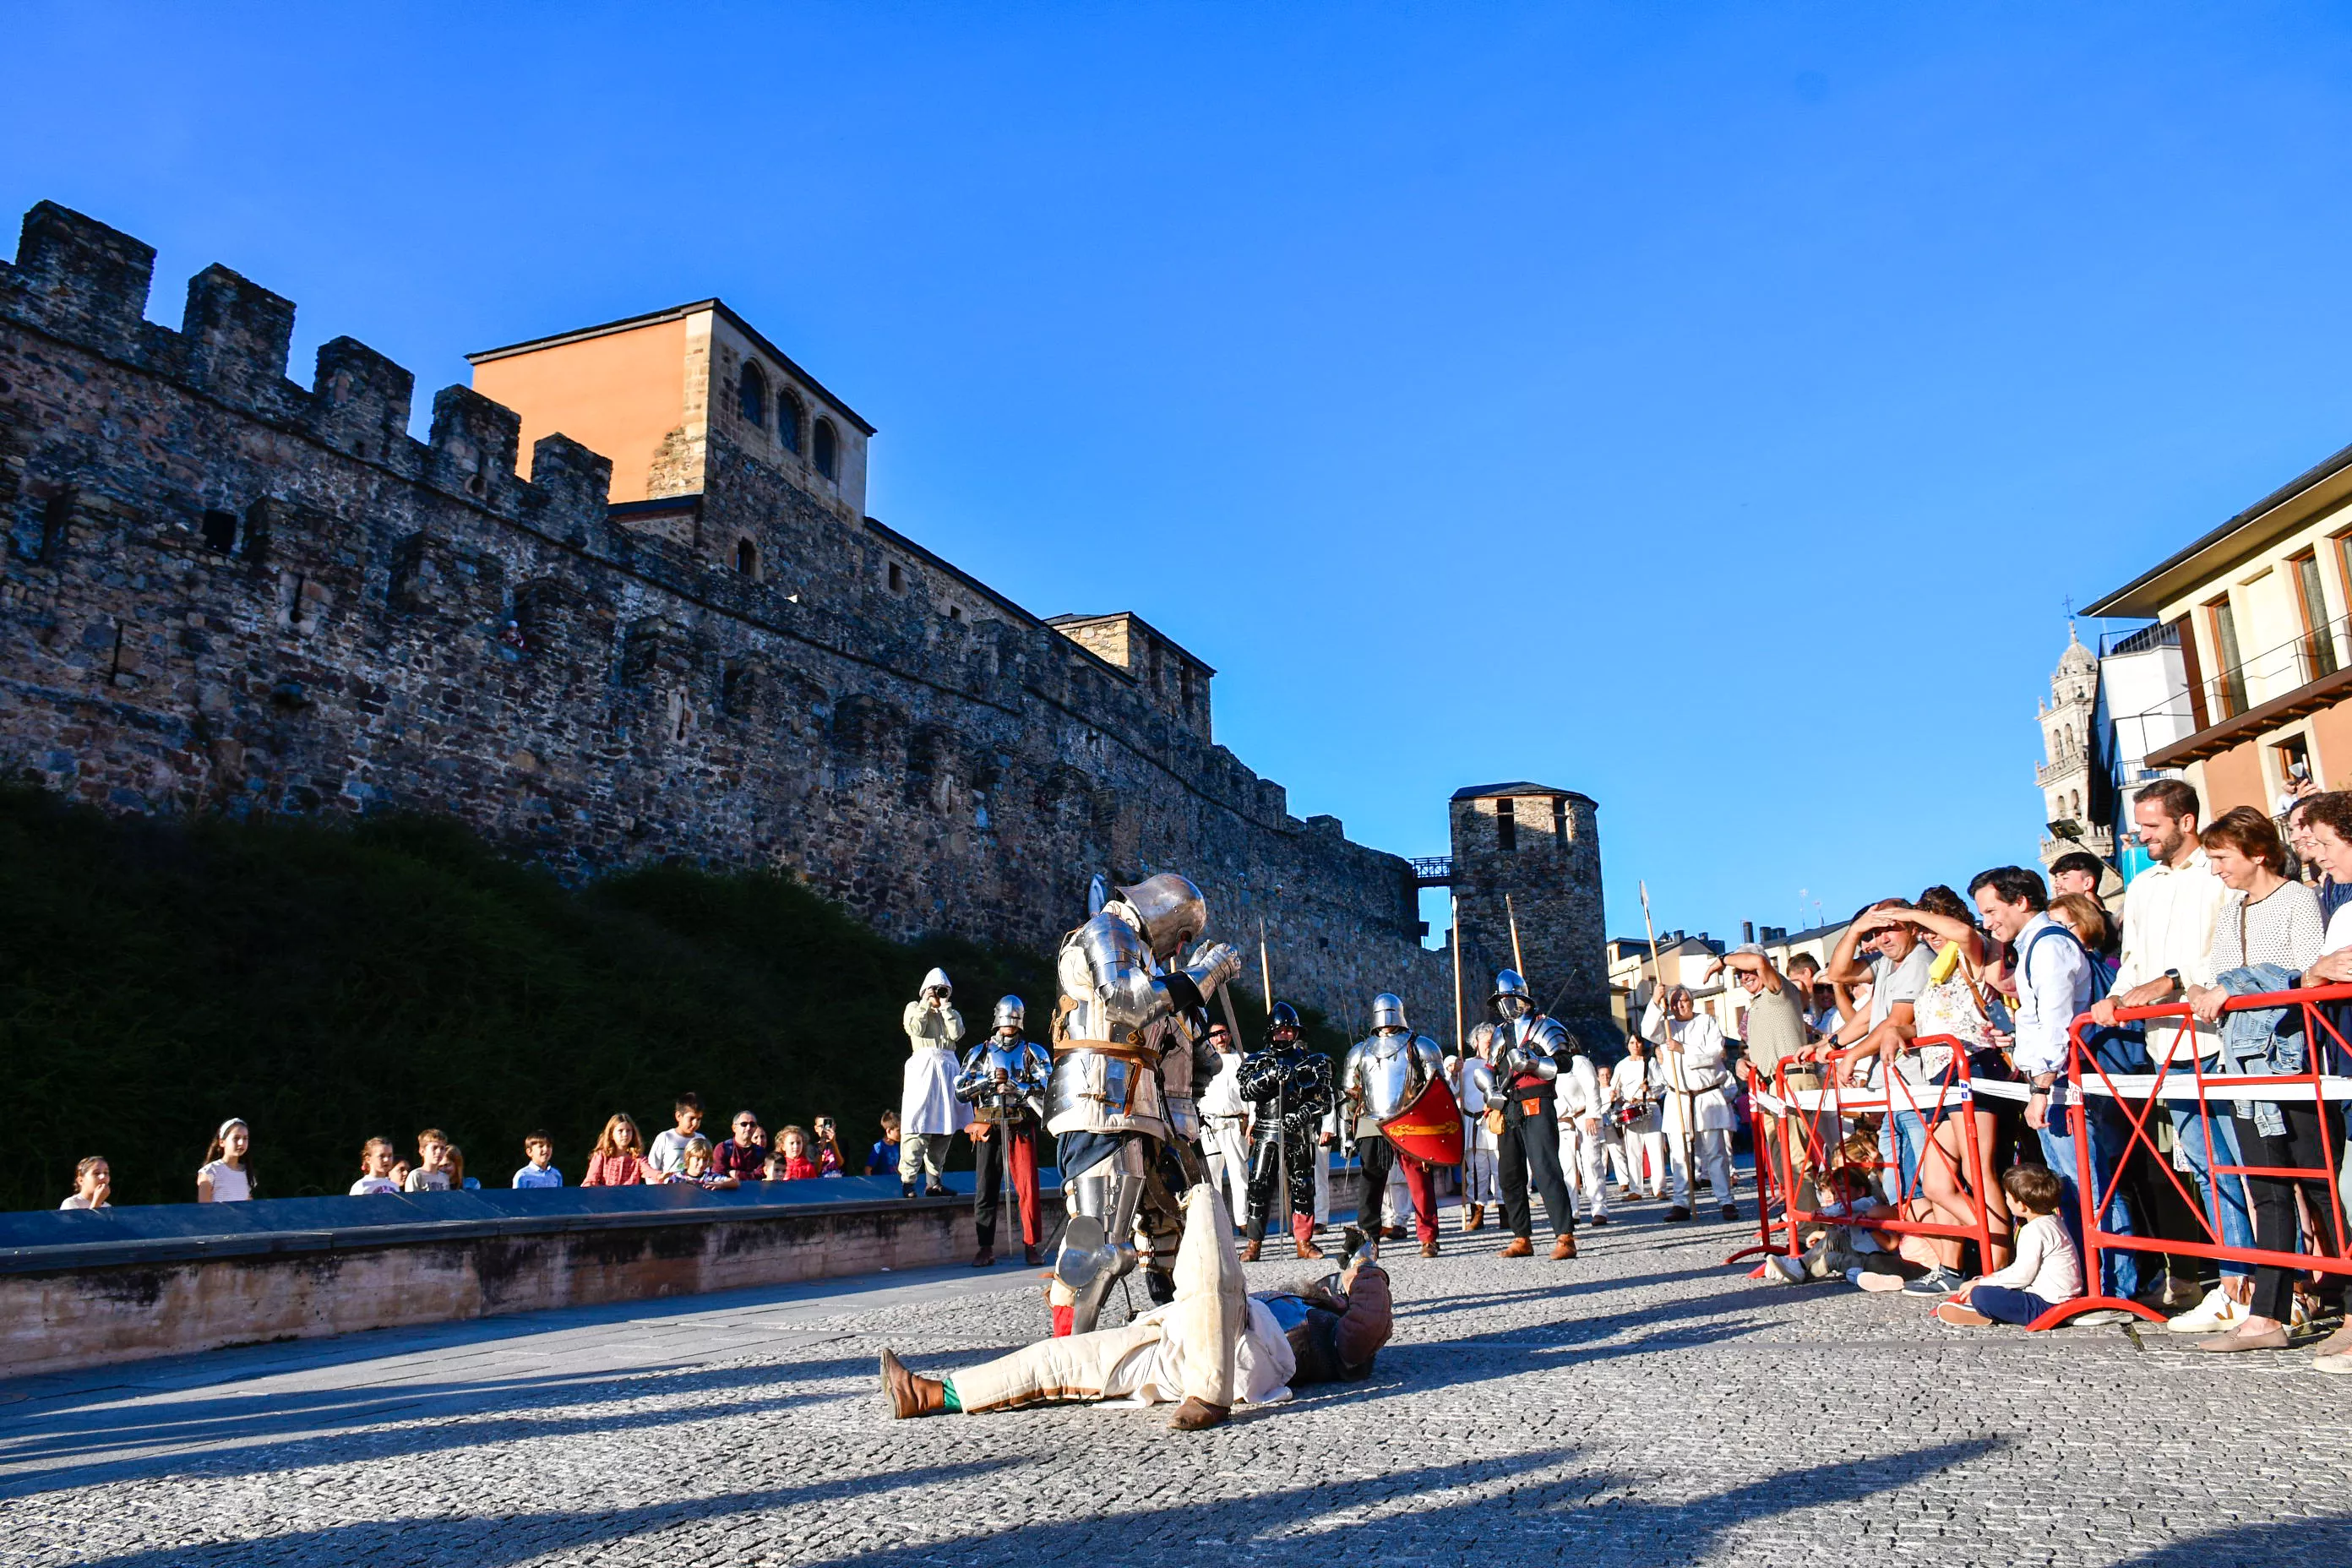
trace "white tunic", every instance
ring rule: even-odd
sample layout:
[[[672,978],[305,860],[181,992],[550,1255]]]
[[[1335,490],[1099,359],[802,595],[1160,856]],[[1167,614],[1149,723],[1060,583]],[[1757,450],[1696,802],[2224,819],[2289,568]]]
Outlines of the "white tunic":
[[[1572,1125],[1585,1119],[1601,1116],[1606,1109],[1596,1069],[1589,1056],[1579,1052],[1571,1058],[1570,1066],[1556,1079],[1555,1088],[1559,1107],[1559,1120],[1565,1125]]]
[[[1491,1066],[1481,1058],[1472,1057],[1454,1075],[1457,1097],[1464,1116],[1465,1149],[1493,1152],[1497,1148],[1496,1134],[1486,1130],[1484,1114],[1493,1095],[1493,1073]],[[1450,1058],[1449,1068],[1455,1067],[1458,1061]]]
[[[899,1111],[902,1136],[948,1136],[962,1130],[971,1120],[971,1108],[954,1097],[953,1082],[960,1065],[954,1048],[964,1032],[961,1016],[950,1006],[933,1011],[919,1000],[908,1004],[901,1019],[911,1051],[904,1068]]]
[[[1668,1022],[1654,998],[1643,1017],[1643,1036],[1660,1047],[1653,1058],[1653,1082],[1667,1090],[1665,1101],[1668,1128],[1677,1136],[1687,1131],[1730,1131],[1738,1125],[1728,1092],[1729,1077],[1723,1035],[1713,1016],[1696,1012],[1691,1019]],[[1677,1055],[1663,1048],[1669,1031],[1683,1048]]]

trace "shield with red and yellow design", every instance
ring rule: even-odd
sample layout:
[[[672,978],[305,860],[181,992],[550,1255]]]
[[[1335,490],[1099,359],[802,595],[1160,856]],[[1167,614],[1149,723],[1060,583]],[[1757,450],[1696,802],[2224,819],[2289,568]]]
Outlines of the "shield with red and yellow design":
[[[1433,1076],[1418,1095],[1394,1115],[1380,1123],[1380,1131],[1398,1151],[1430,1166],[1460,1164],[1464,1148],[1462,1121],[1457,1100],[1444,1079]]]

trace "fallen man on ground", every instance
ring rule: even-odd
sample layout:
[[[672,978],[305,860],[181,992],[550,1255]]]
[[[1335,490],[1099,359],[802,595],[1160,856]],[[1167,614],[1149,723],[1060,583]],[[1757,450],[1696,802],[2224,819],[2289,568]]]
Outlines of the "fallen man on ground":
[[[1272,1404],[1289,1398],[1291,1384],[1365,1378],[1393,1328],[1389,1279],[1350,1227],[1351,1260],[1340,1274],[1279,1290],[1245,1294],[1229,1217],[1215,1189],[1203,1183],[1184,1197],[1185,1227],[1175,1267],[1176,1300],[1121,1327],[1050,1339],[939,1380],[914,1375],[887,1349],[880,1359],[883,1391],[896,1418],[1003,1410],[1045,1402],[1181,1403],[1170,1426],[1174,1430],[1198,1430],[1223,1423],[1234,1403]]]

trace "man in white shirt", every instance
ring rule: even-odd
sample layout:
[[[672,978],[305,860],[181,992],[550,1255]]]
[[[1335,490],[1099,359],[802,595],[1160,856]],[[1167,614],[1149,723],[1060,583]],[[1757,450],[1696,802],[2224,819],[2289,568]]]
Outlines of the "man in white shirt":
[[[1245,1211],[1247,1185],[1248,1107],[1240,1091],[1236,1077],[1243,1058],[1224,1023],[1212,1024],[1205,1038],[1219,1055],[1219,1068],[1200,1096],[1198,1107],[1202,1121],[1202,1142],[1211,1184],[1218,1188],[1230,1215]]]
[[[2136,837],[2155,862],[2132,879],[2125,893],[2121,960],[2112,992],[2089,1009],[2099,1026],[2145,1035],[2147,1056],[2186,1077],[2193,1060],[2204,1060],[2207,1072],[2217,1071],[2221,1037],[2215,1026],[2200,1023],[2187,1030],[2170,1019],[2147,1026],[2117,1023],[2116,1009],[2178,1001],[2190,985],[2210,986],[2215,921],[2229,890],[2210,867],[2199,841],[2199,799],[2193,788],[2180,780],[2161,780],[2137,793],[2132,805]],[[2209,1171],[2208,1145],[2224,1166],[2241,1164],[2232,1116],[2212,1113],[2191,1100],[2167,1100],[2178,1151],[2194,1177],[2208,1222],[2225,1247],[2251,1248],[2255,1241],[2243,1180],[2227,1174],[2217,1183]],[[2252,1268],[2240,1262],[2221,1262],[2222,1283],[2193,1309],[2171,1319],[2167,1327],[2184,1332],[2212,1332],[2237,1326],[2251,1298]],[[2199,1242],[2209,1238],[2200,1230],[2176,1239]]]
[[[2039,1135],[2046,1165],[2065,1187],[2059,1212],[2081,1249],[2077,1149],[2066,1110],[2052,1108],[2053,1088],[2067,1076],[2072,1023],[2090,1007],[2095,978],[2089,956],[2071,932],[2047,916],[2047,893],[2038,872],[2010,865],[1978,874],[1969,889],[1987,930],[1995,940],[2011,943],[2020,956],[2011,1061],[2031,1085],[2025,1121]],[[2084,1096],[2091,1180],[2101,1193],[2113,1186],[2116,1165],[2128,1148],[2128,1127],[2111,1097]],[[2137,1256],[2128,1250],[2103,1252],[2106,1293],[2129,1300],[2138,1292]],[[2119,1235],[2134,1234],[2133,1215],[2119,1191],[2103,1216],[2104,1228]]]
[[[1598,1073],[1588,1053],[1578,1051],[1556,1081],[1563,1168],[1570,1179],[1571,1199],[1578,1198],[1580,1186],[1580,1217],[1591,1224],[1607,1225],[1606,1170],[1601,1136],[1601,1119],[1607,1109]]]
[[[1447,1068],[1464,1117],[1464,1157],[1461,1168],[1463,1212],[1462,1229],[1465,1234],[1483,1228],[1487,1205],[1500,1204],[1496,1175],[1497,1137],[1486,1126],[1486,1115],[1493,1092],[1493,1070],[1486,1057],[1493,1034],[1492,1025],[1481,1024],[1472,1032],[1469,1059],[1450,1058]]]

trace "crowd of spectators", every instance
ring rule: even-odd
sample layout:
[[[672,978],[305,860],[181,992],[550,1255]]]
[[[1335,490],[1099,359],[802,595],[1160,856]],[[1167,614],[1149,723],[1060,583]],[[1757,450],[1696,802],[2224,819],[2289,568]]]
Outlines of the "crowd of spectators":
[[[689,1092],[677,1099],[672,1125],[646,1145],[631,1115],[612,1115],[585,1159],[580,1186],[689,1184],[719,1191],[754,1183],[897,1173],[898,1112],[885,1110],[879,1118],[879,1136],[866,1159],[854,1164],[843,1152],[835,1119],[818,1116],[811,1129],[784,1125],[772,1141],[751,1110],[737,1112],[729,1136],[715,1145],[699,1131],[703,1113],[699,1096]],[[349,1195],[479,1190],[482,1181],[466,1173],[466,1153],[445,1131],[428,1127],[415,1135],[415,1158],[404,1157],[392,1139],[377,1136],[364,1141]],[[194,1197],[199,1203],[242,1203],[263,1195],[253,1169],[251,1129],[245,1121],[232,1117],[217,1129],[195,1177]],[[516,1189],[560,1188],[566,1184],[550,1132],[533,1130],[522,1139],[522,1162],[507,1184]],[[111,1170],[107,1156],[95,1154],[80,1160],[74,1173],[74,1190],[58,1206],[66,1210],[110,1208]]]
[[[1861,910],[1815,973],[1790,983],[1814,982],[1807,1045],[1791,1052],[1776,1029],[1743,1067],[1752,1090],[1772,1091],[1782,1112],[1764,1119],[1769,1160],[1789,1149],[1801,1209],[1822,1216],[1800,1256],[1769,1260],[1769,1279],[1830,1278],[1932,1298],[1949,1323],[2026,1322],[2084,1294],[2080,1171],[2109,1199],[2099,1227],[2146,1244],[2103,1249],[2098,1293],[2156,1310],[2201,1352],[2287,1348],[2343,1310],[2343,1273],[2168,1253],[2165,1242],[2345,1258],[2341,1217],[2352,1205],[2352,1118],[2343,1101],[2189,1093],[2207,1077],[2351,1073],[2352,1005],[2229,1005],[2235,999],[2352,981],[2352,793],[2302,793],[2282,824],[2246,806],[2200,824],[2199,797],[2186,782],[2164,779],[2138,792],[2131,806],[2136,836],[2151,860],[2125,888],[2119,922],[2098,894],[2106,866],[2088,854],[2061,858],[2050,878],[2012,865],[1981,872],[1962,896],[1943,886]],[[1864,1087],[1887,1108],[1857,1114],[1801,1110],[1780,1093],[1826,1085]],[[2065,1088],[2077,1024],[2089,1058],[2078,1152]],[[2352,1375],[2352,1327],[2338,1326],[2314,1347],[2319,1370]],[[1727,956],[1743,980],[1780,977],[1760,948]],[[1975,1231],[1981,1213],[1991,1245],[1889,1226],[1900,1220]],[[2145,1020],[2122,1016],[2149,1006],[2171,1010]]]

